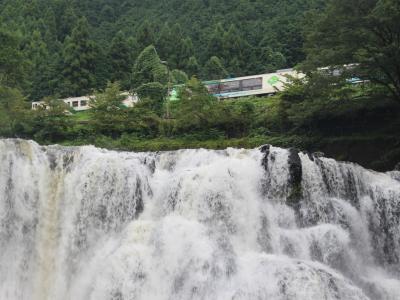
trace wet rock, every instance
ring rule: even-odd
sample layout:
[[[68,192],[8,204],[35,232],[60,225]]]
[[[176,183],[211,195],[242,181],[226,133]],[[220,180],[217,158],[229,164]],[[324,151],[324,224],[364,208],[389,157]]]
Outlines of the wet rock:
[[[313,153],[311,153],[307,151],[308,152],[305,152],[308,157],[311,161],[314,161],[314,157]]]
[[[265,154],[264,155],[261,163],[263,167],[267,172],[268,168],[268,159],[270,151],[270,145],[264,145],[260,147],[260,151]]]
[[[149,159],[145,158],[144,163],[147,167],[148,165],[149,171],[150,169],[151,174],[154,174],[156,167],[156,163],[154,159]]]
[[[315,152],[311,154],[314,156],[312,157],[316,158],[325,157],[325,154],[322,152]]]
[[[47,155],[49,162],[50,169],[54,171],[56,169],[57,165],[57,157],[55,153],[50,151],[46,153],[48,154]]]
[[[136,218],[142,213],[144,209],[143,196],[141,186],[141,181],[139,177],[137,177],[136,187],[135,194],[135,199],[134,199],[136,204],[135,211],[135,218]]]
[[[301,186],[302,178],[302,167],[301,160],[299,156],[299,151],[292,147],[289,151],[288,161],[289,167],[289,182],[290,190],[289,194],[287,198],[287,204],[295,208],[299,208],[301,197],[302,199],[302,190]]]
[[[394,168],[394,171],[400,171],[400,162],[396,164]]]

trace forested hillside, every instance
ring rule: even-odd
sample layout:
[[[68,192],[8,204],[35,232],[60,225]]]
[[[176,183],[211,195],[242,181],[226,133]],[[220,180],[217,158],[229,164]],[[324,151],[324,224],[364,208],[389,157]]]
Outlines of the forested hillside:
[[[311,151],[322,151],[338,159],[355,161],[374,169],[391,170],[400,160],[400,2],[396,0],[186,0],[143,1],[91,0],[74,1],[60,0],[0,0],[0,136],[33,139],[40,143],[93,144],[102,147],[129,150],[163,150],[193,147],[224,148],[228,146],[253,147],[267,143]],[[199,79],[214,79],[273,71],[296,65],[306,76],[302,79],[288,78],[290,84],[273,97],[222,100],[210,95]],[[91,100],[92,110],[78,113],[66,106],[59,98],[95,94],[97,98]],[[121,91],[131,90],[138,94],[140,101],[131,108],[121,107]],[[171,83],[184,85],[177,92],[179,101],[167,101]],[[30,103],[34,100],[43,100],[48,108],[32,110]]]
[[[190,0],[186,1],[174,0],[130,0],[126,1],[112,0],[83,0],[79,1],[55,0],[1,0],[0,5],[0,20],[2,35],[9,35],[8,40],[17,44],[22,51],[23,77],[18,79],[18,85],[24,90],[31,100],[37,100],[49,95],[72,96],[86,93],[93,89],[104,88],[107,81],[120,81],[124,89],[131,88],[130,75],[135,59],[143,49],[151,44],[155,45],[161,59],[168,61],[170,69],[179,69],[203,79],[212,79],[216,68],[222,69],[220,75],[235,76],[272,71],[281,68],[292,67],[304,59],[302,33],[304,13],[315,8],[319,9],[324,1],[318,0],[292,0],[276,1],[254,0]]]

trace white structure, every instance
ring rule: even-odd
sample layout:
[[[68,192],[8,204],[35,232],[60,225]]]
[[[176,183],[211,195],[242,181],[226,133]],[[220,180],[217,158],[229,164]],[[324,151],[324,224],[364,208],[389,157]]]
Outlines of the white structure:
[[[274,94],[279,91],[281,91],[285,88],[285,84],[289,82],[288,76],[299,78],[306,76],[292,69],[283,69],[274,73],[255,75],[211,81],[203,82],[211,94],[219,98],[233,98],[256,95],[265,95]]]
[[[89,103],[90,101],[90,97],[86,96],[82,96],[80,97],[72,97],[64,99],[62,99],[68,106],[72,108],[76,111],[82,111],[90,109]]]
[[[95,96],[82,96],[80,97],[73,97],[62,99],[61,100],[74,110],[77,111],[83,111],[91,109],[90,104],[91,98]],[[134,104],[138,101],[138,97],[136,94],[132,96],[128,92],[124,92],[120,94],[126,97],[124,99],[122,102],[123,105],[127,107],[133,107]],[[39,107],[44,105],[44,101],[35,101],[37,102],[32,102],[32,109],[36,109]]]

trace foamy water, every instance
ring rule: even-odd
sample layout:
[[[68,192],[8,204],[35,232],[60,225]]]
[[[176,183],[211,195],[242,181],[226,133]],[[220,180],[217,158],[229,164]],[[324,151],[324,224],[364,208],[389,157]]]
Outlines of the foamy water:
[[[54,300],[99,300],[256,299],[308,300],[313,299],[400,299],[400,172],[377,173],[349,163],[341,163],[330,159],[299,153],[300,181],[296,182],[289,150],[271,147],[268,151],[228,149],[223,151],[201,150],[187,150],[159,153],[132,153],[108,151],[91,147],[42,147],[33,142],[18,140],[0,140],[0,300]]]

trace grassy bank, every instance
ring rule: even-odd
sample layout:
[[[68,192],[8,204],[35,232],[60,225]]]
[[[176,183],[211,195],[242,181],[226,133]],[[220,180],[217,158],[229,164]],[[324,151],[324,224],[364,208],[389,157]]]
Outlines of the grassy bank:
[[[229,147],[250,149],[258,147],[265,144],[273,145],[278,147],[289,148],[293,147],[303,151],[314,152],[323,152],[327,157],[331,157],[337,160],[354,162],[368,168],[380,171],[392,170],[394,165],[400,161],[400,136],[393,135],[379,136],[357,136],[331,137],[291,135],[259,136],[227,139],[223,138],[219,139],[210,139],[201,141],[190,138],[167,138],[163,137],[150,139],[131,137],[126,135],[118,139],[112,139],[108,137],[98,137],[91,140],[81,140],[67,141],[60,143],[63,145],[74,146],[78,146],[90,144],[98,147],[103,148],[121,151],[135,151],[139,152],[154,151],[166,151],[184,149],[195,149],[199,148],[212,149],[224,149]]]

